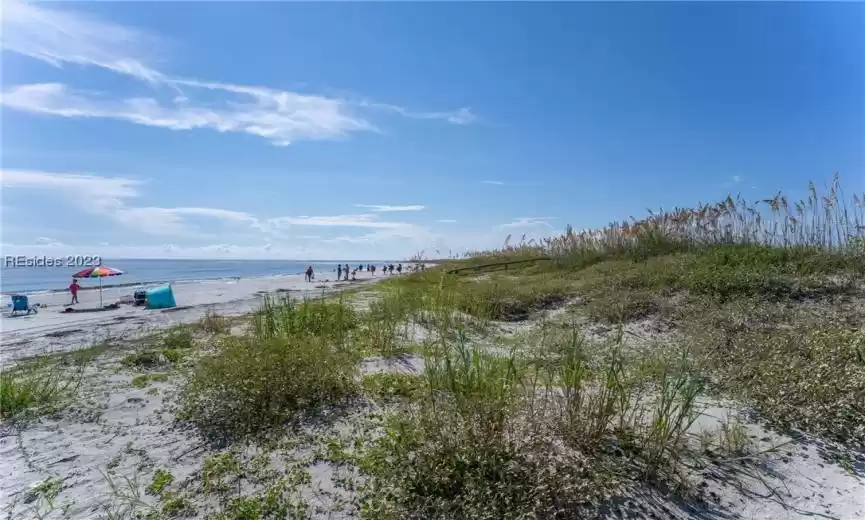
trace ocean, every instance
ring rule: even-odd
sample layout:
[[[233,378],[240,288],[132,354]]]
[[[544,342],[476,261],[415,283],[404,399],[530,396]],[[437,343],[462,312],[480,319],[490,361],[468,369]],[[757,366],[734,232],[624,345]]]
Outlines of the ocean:
[[[104,259],[101,264],[124,271],[123,275],[102,279],[103,287],[173,282],[302,274],[310,264],[317,274],[333,272],[338,264],[348,264],[353,267],[370,263],[380,266],[386,261],[339,261],[223,260],[112,259]],[[81,269],[53,267],[8,267],[4,265],[0,267],[0,293],[4,294],[55,291],[65,291],[71,282],[73,274]],[[83,279],[79,281],[83,287],[98,285],[98,279]]]

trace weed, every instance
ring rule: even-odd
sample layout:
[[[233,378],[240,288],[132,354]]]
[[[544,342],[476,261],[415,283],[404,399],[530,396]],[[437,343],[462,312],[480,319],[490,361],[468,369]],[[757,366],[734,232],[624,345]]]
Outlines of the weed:
[[[218,314],[212,309],[208,309],[204,316],[201,319],[198,324],[198,328],[210,334],[225,334],[229,332],[231,328],[230,321],[225,317]]]
[[[164,491],[161,495],[161,511],[162,515],[168,518],[189,517],[195,515],[196,509],[189,500],[178,493],[168,491]]]
[[[752,442],[748,435],[747,430],[741,420],[738,416],[728,417],[717,427],[716,435],[718,448],[721,452],[733,456],[741,456],[747,453],[752,446]]]
[[[168,380],[168,375],[161,373],[153,373],[149,374],[142,374],[134,377],[131,382],[131,386],[138,388],[144,388],[151,382],[164,382]]]
[[[159,351],[150,350],[143,351],[128,355],[123,358],[121,362],[126,366],[138,368],[153,368],[159,365],[163,362]]]
[[[280,300],[264,298],[261,310],[253,315],[252,326],[252,336],[257,340],[262,341],[277,337],[290,337],[313,336],[324,337],[341,345],[345,345],[348,339],[348,333],[357,326],[358,314],[342,301],[308,300],[298,303],[290,299]]]
[[[174,480],[174,476],[167,470],[160,468],[155,471],[151,484],[146,487],[145,492],[150,495],[162,496],[165,491],[165,488],[171,484]]]
[[[134,387],[139,388],[143,388],[147,386],[148,378],[147,374],[141,374],[143,375],[136,376],[132,379],[131,384]]]
[[[83,366],[70,375],[63,371],[61,367],[54,367],[44,369],[34,368],[30,369],[26,368],[6,370],[0,373],[0,415],[4,419],[12,419],[19,418],[25,415],[36,415],[54,412],[64,399],[72,395],[77,389],[81,381],[83,370]]]
[[[425,388],[425,382],[420,376],[406,374],[380,373],[364,376],[361,381],[361,385],[367,394],[377,398],[386,399],[393,399],[397,398],[406,399],[415,399],[421,395]]]
[[[173,348],[166,348],[161,351],[162,355],[168,363],[176,364],[183,360],[185,356],[184,351]]]
[[[50,477],[46,479],[32,484],[27,491],[25,501],[32,504],[30,508],[30,513],[37,519],[47,518],[53,512],[57,509],[56,501],[63,488],[63,481],[54,477]]]
[[[146,518],[151,517],[157,513],[156,508],[144,500],[136,477],[131,478],[124,475],[120,477],[120,481],[114,479],[107,473],[101,472],[102,476],[108,485],[114,500],[105,506],[105,515],[108,520],[126,520],[130,518]]]
[[[158,337],[159,343],[163,349],[184,350],[192,348],[194,343],[192,332],[189,326],[182,325],[168,329]]]

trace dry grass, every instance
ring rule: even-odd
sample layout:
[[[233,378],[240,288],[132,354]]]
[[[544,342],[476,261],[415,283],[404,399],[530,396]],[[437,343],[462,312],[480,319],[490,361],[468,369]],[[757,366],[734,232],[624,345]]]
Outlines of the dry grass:
[[[691,209],[652,212],[644,219],[611,224],[599,230],[575,231],[570,225],[562,236],[536,241],[522,242],[514,247],[507,243],[500,251],[469,253],[474,257],[529,257],[533,255],[548,255],[585,264],[616,256],[643,258],[660,254],[692,251],[703,247],[724,244],[753,245],[784,249],[795,253],[819,251],[821,261],[831,263],[840,254],[842,263],[847,263],[846,254],[861,260],[865,254],[863,239],[865,235],[865,194],[854,194],[851,200],[845,197],[836,174],[825,193],[819,193],[814,183],[809,183],[807,199],[790,202],[781,192],[772,197],[756,202],[750,202],[739,196],[713,204],[703,204]]]

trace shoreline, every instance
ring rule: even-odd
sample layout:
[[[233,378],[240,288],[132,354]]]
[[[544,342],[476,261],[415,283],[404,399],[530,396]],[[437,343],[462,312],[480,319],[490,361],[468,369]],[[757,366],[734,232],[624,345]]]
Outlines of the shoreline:
[[[193,323],[201,319],[210,310],[226,317],[236,317],[254,312],[265,296],[289,297],[297,299],[320,296],[379,281],[391,277],[358,273],[355,281],[338,281],[324,276],[310,283],[305,281],[303,274],[228,278],[172,283],[177,306],[169,309],[149,309],[122,303],[118,308],[91,312],[61,312],[68,307],[69,296],[67,292],[31,293],[31,305],[39,304],[38,313],[11,317],[7,307],[0,318],[0,328],[3,332],[0,342],[0,366],[7,368],[25,359],[81,349],[98,343],[136,339],[176,325]],[[127,289],[133,285],[117,285],[110,287],[103,286],[102,296],[105,306],[132,295]],[[99,291],[88,290],[79,293],[80,303],[73,306],[77,311],[92,310],[99,307]]]
[[[201,277],[195,278],[161,279],[138,281],[108,283],[103,279],[102,290],[134,287],[155,286],[169,284],[175,285],[232,280],[269,278],[283,276],[301,276],[305,273],[301,270],[296,272],[288,272],[280,274],[266,274]],[[0,296],[7,297],[14,295],[25,295],[29,297],[33,297],[47,294],[68,293],[68,287],[30,289],[16,290],[18,291],[4,290],[0,284]],[[403,266],[424,264],[428,268],[435,266],[435,261],[414,262],[402,261]],[[98,291],[100,287],[97,280],[96,284],[82,285],[79,291]],[[334,277],[335,269],[329,269],[325,271],[317,271],[317,274],[326,274]],[[325,264],[329,267],[338,264],[337,260],[332,262],[319,262],[319,264]],[[89,283],[95,280],[91,278],[84,278],[78,280],[85,280]],[[113,281],[118,277],[107,277]],[[386,262],[395,264],[398,262]],[[378,260],[378,264],[383,262]]]
[[[209,278],[166,280],[161,280],[141,281],[110,284],[103,283],[101,287],[104,290],[143,286],[153,286],[169,284],[176,285],[227,280],[238,280],[244,278],[264,278],[278,276],[292,276],[301,275],[304,273],[290,273],[292,274],[278,275],[236,276],[226,276]],[[19,291],[1,291],[0,295],[7,296],[23,294],[29,297],[37,296],[45,294],[68,293],[68,288],[58,288],[54,289],[38,289]],[[100,290],[100,285],[82,285],[78,292]],[[88,278],[87,280],[92,280],[92,278]]]

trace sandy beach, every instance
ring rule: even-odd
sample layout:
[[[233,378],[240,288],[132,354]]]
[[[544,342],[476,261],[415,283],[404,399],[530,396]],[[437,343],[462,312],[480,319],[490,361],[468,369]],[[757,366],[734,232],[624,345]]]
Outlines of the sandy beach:
[[[357,272],[356,281],[336,281],[335,273],[320,273],[312,283],[305,282],[303,275],[289,275],[188,282],[180,282],[172,284],[177,305],[174,309],[153,310],[122,303],[117,309],[94,312],[62,312],[69,306],[70,294],[63,292],[38,293],[30,295],[30,305],[39,305],[38,313],[10,317],[8,308],[4,309],[0,323],[3,338],[0,342],[0,359],[5,366],[30,357],[78,349],[112,339],[132,339],[173,325],[198,321],[209,309],[225,316],[238,316],[255,310],[265,295],[298,298],[312,297],[388,277]],[[106,305],[132,296],[137,286],[108,287],[102,291],[102,302]],[[84,290],[79,292],[79,303],[71,307],[78,310],[99,308],[99,290]]]

